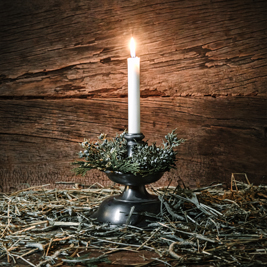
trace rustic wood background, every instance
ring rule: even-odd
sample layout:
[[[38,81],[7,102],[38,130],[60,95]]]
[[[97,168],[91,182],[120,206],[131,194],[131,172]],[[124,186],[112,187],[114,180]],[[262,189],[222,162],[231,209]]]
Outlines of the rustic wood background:
[[[267,167],[267,58],[267,1],[239,0],[226,1],[196,0],[127,0],[48,0],[4,1],[0,2],[0,164],[0,185],[2,191],[10,191],[25,187],[50,183],[52,187],[56,181],[75,181],[86,184],[97,182],[108,185],[109,181],[101,172],[93,171],[85,177],[75,177],[71,171],[70,163],[75,160],[80,148],[78,144],[85,138],[94,138],[102,132],[112,136],[127,128],[127,59],[129,55],[128,43],[133,34],[137,43],[137,54],[141,60],[141,128],[147,139],[159,142],[175,127],[179,136],[187,139],[186,143],[179,147],[177,170],[167,173],[157,185],[166,185],[171,177],[176,184],[180,176],[187,186],[196,187],[218,181],[229,182],[231,173],[247,173],[250,181],[256,184],[266,183]]]

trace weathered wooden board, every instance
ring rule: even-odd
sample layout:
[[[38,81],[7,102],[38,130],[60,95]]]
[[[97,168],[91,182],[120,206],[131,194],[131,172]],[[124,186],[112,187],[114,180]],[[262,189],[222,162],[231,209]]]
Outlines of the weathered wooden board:
[[[101,172],[93,172],[84,178],[74,178],[69,164],[75,157],[83,138],[92,138],[105,131],[111,136],[127,128],[127,59],[129,55],[128,43],[132,34],[137,42],[137,54],[141,60],[141,79],[142,131],[150,141],[161,141],[165,134],[176,127],[180,137],[186,138],[188,142],[179,148],[179,163],[176,170],[165,176],[159,183],[166,184],[169,178],[180,176],[189,186],[197,186],[220,180],[229,182],[231,172],[246,172],[254,183],[266,182],[267,134],[267,2],[263,0],[235,0],[231,1],[189,0],[166,1],[160,0],[107,0],[75,1],[53,0],[44,1],[36,0],[20,1],[0,1],[0,176],[0,184],[5,191],[21,187],[24,182],[33,185],[63,180],[68,181],[76,179],[84,183],[99,181],[104,184],[109,182]]]
[[[127,67],[126,60],[129,55],[128,44],[132,33],[137,40],[137,54],[141,59],[141,87],[143,96],[161,96],[246,95],[266,95],[267,62],[266,58],[267,28],[267,6],[266,1],[239,0],[231,1],[190,0],[164,1],[160,0],[138,1],[99,0],[87,1],[23,1],[16,0],[12,1],[0,1],[0,53],[1,61],[0,68],[1,86],[0,95],[11,97],[27,96],[52,97],[119,97],[127,95]]]
[[[141,101],[142,118],[141,128],[147,139],[151,142],[155,141],[160,145],[166,133],[177,127],[178,137],[187,139],[186,143],[179,147],[177,170],[168,173],[158,184],[166,184],[168,179],[173,178],[176,182],[179,175],[187,184],[194,187],[217,181],[224,181],[229,183],[232,172],[244,172],[248,174],[249,178],[257,183],[264,182],[264,177],[267,173],[266,156],[267,141],[266,134],[266,115],[267,99],[257,98],[231,97],[207,98],[183,97],[181,98],[148,98]],[[124,130],[127,126],[127,99],[95,99],[91,100],[75,99],[59,100],[7,100],[1,101],[0,110],[1,117],[0,124],[1,133],[0,144],[3,152],[0,157],[1,181],[1,186],[7,190],[12,186],[17,187],[22,183],[34,184],[47,183],[53,183],[60,180],[81,182],[87,184],[97,180],[106,185],[109,181],[101,172],[92,172],[84,178],[72,176],[70,163],[75,160],[80,149],[78,144],[86,138],[95,140],[100,133],[107,133],[112,137]]]

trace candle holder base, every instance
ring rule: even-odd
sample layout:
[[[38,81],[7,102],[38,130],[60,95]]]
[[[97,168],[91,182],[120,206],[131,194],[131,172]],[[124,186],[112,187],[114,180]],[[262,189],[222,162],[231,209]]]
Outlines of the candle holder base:
[[[111,225],[119,225],[128,224],[143,227],[147,225],[146,221],[148,218],[151,222],[154,218],[145,214],[147,213],[158,214],[160,211],[160,202],[157,196],[149,194],[145,188],[145,184],[149,184],[158,180],[162,177],[163,173],[158,173],[144,177],[138,176],[139,175],[117,173],[105,172],[111,180],[117,183],[124,184],[125,188],[122,194],[114,196],[109,197],[102,202],[98,209],[90,218],[96,218],[98,222],[107,223]]]

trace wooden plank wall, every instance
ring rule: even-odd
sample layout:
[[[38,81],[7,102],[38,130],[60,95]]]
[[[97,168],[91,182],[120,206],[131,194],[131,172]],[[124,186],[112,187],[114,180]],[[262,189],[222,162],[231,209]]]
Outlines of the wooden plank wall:
[[[188,139],[186,143],[179,147],[177,169],[165,175],[157,184],[164,185],[172,178],[176,184],[179,176],[188,186],[196,187],[220,180],[229,184],[231,173],[236,172],[247,173],[250,180],[255,184],[266,183],[267,167],[266,161],[267,151],[267,2],[248,0],[219,1],[201,0],[178,0],[174,1],[152,0],[91,0],[67,1],[61,0],[45,1],[35,0],[21,1],[0,1],[0,186],[3,191],[10,191],[25,187],[50,183],[53,188],[55,181],[75,181],[87,184],[95,182],[109,184],[108,179],[101,172],[93,171],[84,178],[73,176],[70,164],[76,157],[80,143],[85,138],[93,139],[103,131],[111,136],[127,128],[127,59],[129,55],[129,39],[133,35],[137,43],[137,54],[141,60],[141,128],[147,139],[160,143],[166,133],[177,127],[178,136]]]

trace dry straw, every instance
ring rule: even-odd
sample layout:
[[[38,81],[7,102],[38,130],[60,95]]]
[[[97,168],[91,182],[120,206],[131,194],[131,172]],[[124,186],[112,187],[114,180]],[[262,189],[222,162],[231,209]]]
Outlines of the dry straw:
[[[184,266],[188,264],[206,263],[212,266],[262,266],[267,265],[267,231],[266,227],[267,215],[267,186],[254,186],[248,182],[238,182],[233,174],[232,179],[232,190],[228,191],[223,190],[221,183],[194,190],[178,187],[150,188],[158,195],[161,202],[161,210],[158,216],[146,213],[149,218],[148,225],[145,229],[130,225],[111,227],[106,224],[100,224],[90,219],[90,215],[95,211],[104,198],[121,192],[121,187],[104,188],[98,185],[90,186],[85,189],[74,188],[61,190],[57,189],[47,190],[45,186],[28,188],[11,194],[0,194],[0,262],[15,262],[19,259],[24,261],[29,266],[56,266],[79,263],[89,266],[107,260],[109,254],[122,250],[136,251],[149,250],[157,253],[158,257],[153,258],[146,264],[164,264],[168,266]],[[31,262],[29,256],[37,252],[43,252],[38,264]],[[91,257],[86,251],[91,248],[98,249],[103,253],[98,257]],[[79,258],[80,253],[85,254]]]

